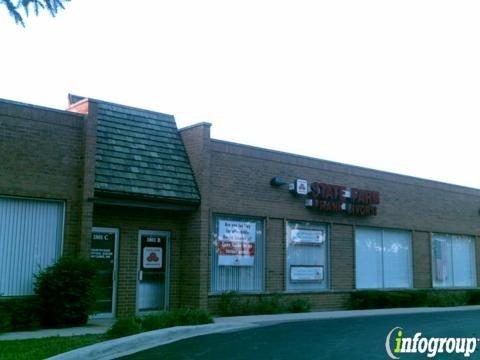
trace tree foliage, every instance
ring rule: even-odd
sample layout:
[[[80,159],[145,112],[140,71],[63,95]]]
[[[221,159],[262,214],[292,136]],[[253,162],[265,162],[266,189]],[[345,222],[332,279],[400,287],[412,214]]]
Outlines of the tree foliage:
[[[5,6],[9,13],[18,25],[19,24],[25,27],[25,17],[28,17],[33,9],[33,13],[38,16],[42,11],[47,11],[53,17],[57,14],[59,10],[64,9],[64,3],[71,0],[0,0],[0,5]]]

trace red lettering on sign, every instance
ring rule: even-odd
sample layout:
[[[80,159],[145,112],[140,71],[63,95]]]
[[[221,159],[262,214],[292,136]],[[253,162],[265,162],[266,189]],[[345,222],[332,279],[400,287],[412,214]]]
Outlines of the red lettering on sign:
[[[326,212],[346,212],[353,215],[360,216],[377,216],[377,209],[374,205],[379,204],[380,200],[379,192],[352,188],[349,190],[350,196],[346,198],[345,193],[349,191],[346,186],[333,185],[319,182],[315,182],[310,185],[311,191],[308,196],[313,200],[312,206]]]

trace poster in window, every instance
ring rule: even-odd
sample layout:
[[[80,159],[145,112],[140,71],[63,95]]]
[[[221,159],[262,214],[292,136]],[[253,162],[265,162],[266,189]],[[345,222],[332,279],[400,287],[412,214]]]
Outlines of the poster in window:
[[[218,236],[216,248],[218,256],[218,264],[221,266],[254,266],[256,230],[256,226],[255,222],[226,220],[219,220],[218,229]]]
[[[325,241],[325,234],[324,230],[317,230],[295,229],[291,229],[291,243],[301,244],[322,245]]]
[[[144,247],[143,250],[143,267],[147,269],[158,269],[162,268],[162,260],[163,252],[161,247]]]

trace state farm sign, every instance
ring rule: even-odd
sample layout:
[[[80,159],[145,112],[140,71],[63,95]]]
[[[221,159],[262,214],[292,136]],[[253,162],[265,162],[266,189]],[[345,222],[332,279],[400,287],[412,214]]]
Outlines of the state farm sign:
[[[316,208],[322,211],[329,212],[343,212],[357,216],[377,216],[377,206],[380,201],[379,193],[375,191],[365,190],[354,188],[349,188],[345,186],[335,185],[318,182],[311,183],[306,206]]]

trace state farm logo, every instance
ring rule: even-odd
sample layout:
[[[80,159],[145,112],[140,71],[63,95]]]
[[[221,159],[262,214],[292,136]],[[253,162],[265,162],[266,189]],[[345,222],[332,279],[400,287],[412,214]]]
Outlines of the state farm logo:
[[[147,257],[147,261],[152,262],[156,262],[160,259],[159,258],[156,254],[155,252],[151,252],[149,256]]]

